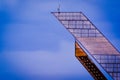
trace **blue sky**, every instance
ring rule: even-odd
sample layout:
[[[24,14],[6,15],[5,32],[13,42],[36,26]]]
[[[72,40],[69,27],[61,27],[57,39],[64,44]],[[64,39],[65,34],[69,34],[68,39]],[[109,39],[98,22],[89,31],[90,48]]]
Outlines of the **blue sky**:
[[[82,66],[79,62],[74,56],[74,38],[69,33],[57,20],[51,13],[51,12],[56,11],[58,7],[58,3],[60,2],[61,6],[61,11],[82,11],[97,27],[97,28],[101,30],[104,34],[115,46],[119,51],[120,49],[120,21],[120,13],[119,9],[120,1],[116,0],[69,0],[71,1],[65,0],[13,0],[0,0],[0,80],[50,80],[48,79],[55,80],[93,80],[93,79],[89,74]]]

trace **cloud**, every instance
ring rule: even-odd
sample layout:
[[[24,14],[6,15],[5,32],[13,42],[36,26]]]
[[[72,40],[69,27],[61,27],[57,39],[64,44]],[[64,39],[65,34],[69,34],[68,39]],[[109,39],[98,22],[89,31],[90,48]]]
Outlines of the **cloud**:
[[[11,12],[15,15],[13,15],[14,20],[23,21],[32,21],[30,22],[34,21],[32,22],[38,22],[38,23],[49,18],[50,13],[56,6],[57,2],[55,1],[23,1],[23,3],[22,1],[20,5],[19,3],[19,8],[16,8],[14,12],[15,13]]]
[[[46,51],[25,51],[21,52],[23,51],[16,52],[18,51],[14,52],[4,52],[4,53],[0,55],[1,56],[3,57],[2,60],[6,61],[6,62],[8,66],[6,69],[12,73],[16,74],[20,76],[21,75],[23,75],[29,78],[29,77],[40,76],[38,77],[43,76],[47,76],[51,77],[60,76],[58,77],[63,76],[77,76],[78,74],[82,76],[86,76],[86,75],[90,76],[75,57],[74,54],[74,44],[69,43],[71,42],[62,41],[60,46],[60,50],[54,52]]]

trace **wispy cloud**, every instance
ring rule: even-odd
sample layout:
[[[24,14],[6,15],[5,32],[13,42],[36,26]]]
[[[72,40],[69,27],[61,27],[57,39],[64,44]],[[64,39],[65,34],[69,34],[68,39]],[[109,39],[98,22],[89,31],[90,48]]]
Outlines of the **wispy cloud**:
[[[35,77],[33,76],[40,76],[38,77],[45,76],[49,76],[53,77],[58,76],[58,77],[65,76],[74,76],[79,74],[80,75],[86,76],[86,73],[90,78],[90,76],[87,72],[83,71],[86,69],[81,69],[82,67],[83,66],[79,64],[79,63],[74,56],[74,50],[73,46],[74,44],[71,45],[71,43],[64,41],[63,41],[60,46],[60,49],[59,50],[55,52],[41,51],[32,51],[28,52],[30,51],[19,52],[15,51],[17,52],[6,52],[0,56],[4,57],[2,58],[5,59],[7,64],[9,64],[9,68],[6,69],[11,71],[12,71],[12,73],[19,75],[23,75],[29,78],[29,75],[31,78],[31,76]],[[70,50],[67,50],[68,49]]]

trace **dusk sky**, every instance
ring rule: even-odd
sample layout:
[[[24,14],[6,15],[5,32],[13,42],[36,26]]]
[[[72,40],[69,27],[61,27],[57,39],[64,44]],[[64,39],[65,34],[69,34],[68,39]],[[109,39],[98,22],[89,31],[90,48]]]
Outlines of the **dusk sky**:
[[[75,57],[74,44],[75,40],[72,36],[51,13],[52,12],[57,11],[57,9],[60,2],[60,6],[61,4],[60,10],[65,12],[69,11],[74,12],[83,12],[96,26],[110,41],[120,52],[120,1],[116,0],[0,0],[0,80],[94,80],[91,76]]]

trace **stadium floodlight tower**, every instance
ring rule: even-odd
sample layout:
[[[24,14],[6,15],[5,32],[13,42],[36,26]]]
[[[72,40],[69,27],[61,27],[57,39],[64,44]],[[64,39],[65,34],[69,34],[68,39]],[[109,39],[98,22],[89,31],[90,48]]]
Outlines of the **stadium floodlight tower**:
[[[120,80],[120,54],[119,52],[110,42],[97,28],[82,12],[52,12],[52,13],[64,26],[73,36],[75,39],[75,55],[77,58],[81,63],[87,70],[95,80],[107,80],[107,78],[105,74],[101,70],[98,66],[98,65],[102,67],[101,68],[111,76],[113,80]]]

